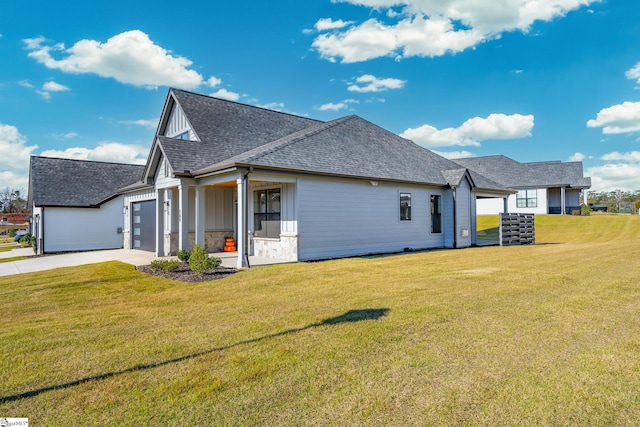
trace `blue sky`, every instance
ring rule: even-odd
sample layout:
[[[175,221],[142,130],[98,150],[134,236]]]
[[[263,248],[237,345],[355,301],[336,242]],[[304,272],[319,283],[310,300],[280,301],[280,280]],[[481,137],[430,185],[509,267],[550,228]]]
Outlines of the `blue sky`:
[[[98,2],[74,1],[3,2],[0,20],[0,150],[3,160],[0,170],[0,187],[27,189],[29,155],[41,155],[144,164],[169,86],[324,120],[355,114],[450,158],[502,154],[523,162],[554,160],[582,160],[595,191],[640,190],[640,7],[636,0],[309,0],[210,2],[122,1]]]

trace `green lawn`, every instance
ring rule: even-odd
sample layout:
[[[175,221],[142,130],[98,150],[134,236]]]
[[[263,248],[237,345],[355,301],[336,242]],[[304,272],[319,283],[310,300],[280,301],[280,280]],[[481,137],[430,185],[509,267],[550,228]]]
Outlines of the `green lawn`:
[[[453,425],[638,425],[640,408],[640,216],[539,216],[536,220],[537,245],[518,247],[484,247],[253,268],[222,280],[192,285],[141,275],[130,266],[117,262],[0,278],[0,416],[27,417],[33,425]]]

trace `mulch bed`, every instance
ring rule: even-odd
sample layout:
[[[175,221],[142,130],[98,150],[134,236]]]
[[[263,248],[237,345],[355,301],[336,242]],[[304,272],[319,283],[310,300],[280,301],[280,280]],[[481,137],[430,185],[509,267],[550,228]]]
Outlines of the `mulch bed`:
[[[186,282],[202,282],[215,280],[224,278],[236,273],[239,269],[220,266],[203,274],[200,274],[190,270],[188,263],[182,262],[178,268],[178,269],[172,272],[165,272],[164,270],[151,268],[149,265],[137,266],[136,269],[141,272],[151,275]]]

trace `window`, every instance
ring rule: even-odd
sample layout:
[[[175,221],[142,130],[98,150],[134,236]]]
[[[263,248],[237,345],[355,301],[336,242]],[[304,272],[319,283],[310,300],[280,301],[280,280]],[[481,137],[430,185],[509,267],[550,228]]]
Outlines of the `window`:
[[[537,208],[537,189],[529,189],[527,190],[519,190],[517,194],[516,204],[517,208]]]
[[[265,190],[259,190],[254,192],[254,229],[255,237],[279,238],[280,234],[280,189],[269,189]]]
[[[411,193],[400,193],[400,221],[411,221]]]
[[[441,195],[431,195],[430,198],[431,227],[431,233],[442,233],[442,223],[441,200]]]
[[[176,139],[189,140],[189,131],[186,131],[180,134],[175,137]]]

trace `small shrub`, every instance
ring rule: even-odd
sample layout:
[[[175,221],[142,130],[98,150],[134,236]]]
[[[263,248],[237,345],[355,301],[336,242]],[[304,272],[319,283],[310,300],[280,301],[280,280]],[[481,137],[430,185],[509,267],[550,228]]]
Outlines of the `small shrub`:
[[[191,251],[185,249],[181,249],[177,254],[177,258],[181,261],[186,262],[188,262],[191,255]]]
[[[191,255],[189,259],[189,263],[191,270],[200,274],[203,274],[207,271],[215,268],[219,266],[221,262],[221,259],[216,257],[210,257],[204,248],[197,244],[196,244],[192,250]]]
[[[152,269],[162,270],[166,272],[171,272],[176,271],[180,264],[180,261],[176,260],[154,260],[149,264]]]
[[[36,237],[28,233],[26,233],[19,241],[21,247],[25,248],[30,246],[34,249],[34,253],[37,253],[37,242]]]
[[[15,228],[11,228],[10,230],[9,228],[9,234],[8,232],[9,237],[13,237],[12,238],[16,236],[16,232]]]
[[[589,216],[590,214],[590,208],[589,206],[585,204],[581,204],[580,215],[585,216]]]

